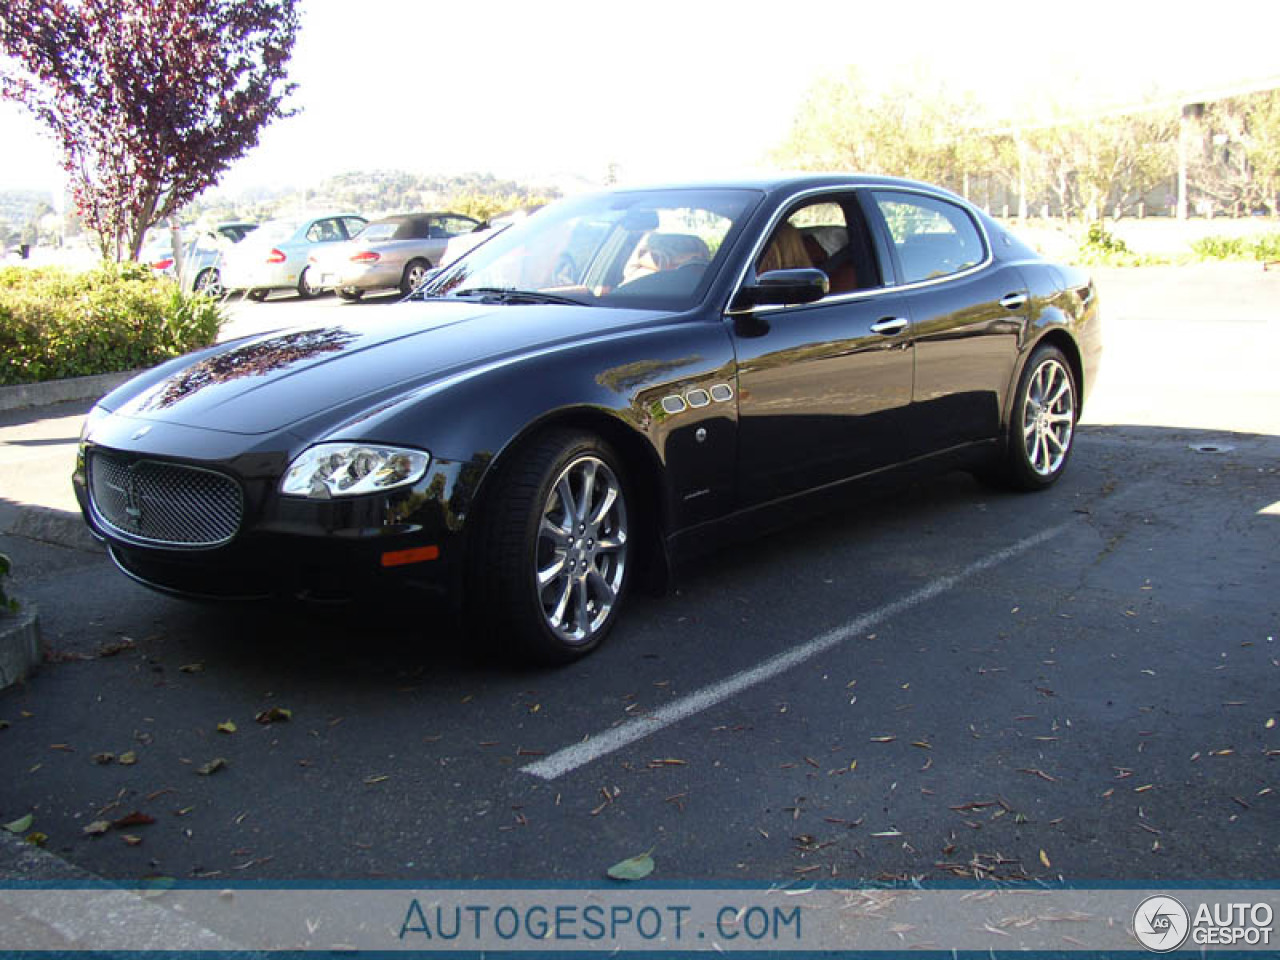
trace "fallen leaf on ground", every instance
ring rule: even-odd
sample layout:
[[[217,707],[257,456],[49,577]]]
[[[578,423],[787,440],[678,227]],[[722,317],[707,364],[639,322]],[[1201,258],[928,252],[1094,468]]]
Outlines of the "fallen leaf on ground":
[[[152,824],[156,822],[154,817],[152,817],[139,811],[135,811],[112,822],[112,826],[118,829],[135,826]]]
[[[142,843],[142,839],[140,836],[129,834],[122,835],[122,839],[128,846],[136,846]]]
[[[1044,867],[1051,868],[1052,864],[1045,850],[1041,849],[1039,852],[1039,858]]]
[[[18,835],[22,834],[29,830],[33,822],[34,818],[32,814],[28,814],[9,823],[3,825],[3,829],[13,834]]]
[[[261,724],[268,724],[290,720],[292,716],[292,712],[290,709],[274,706],[262,711],[255,716],[255,720]]]
[[[655,868],[655,864],[649,852],[620,861],[609,868],[607,872],[608,876],[616,880],[624,880],[629,881],[642,879],[652,873]]]
[[[180,672],[187,673],[197,673],[201,672],[205,669],[205,665],[202,663],[191,663],[179,667]]]
[[[93,755],[92,759],[94,763],[102,765],[108,764],[113,762],[117,759],[115,754],[108,752],[101,752]]]
[[[136,764],[137,760],[137,754],[133,751],[127,751],[116,758],[119,764],[127,766]]]
[[[111,827],[111,822],[104,820],[99,820],[86,825],[83,829],[83,833],[90,836],[99,836],[105,834]]]
[[[236,733],[238,728],[234,722],[229,719],[216,725],[217,731],[226,734],[232,734]]]
[[[203,776],[208,776],[226,767],[228,762],[223,758],[219,757],[214,759],[196,769],[196,773]]]

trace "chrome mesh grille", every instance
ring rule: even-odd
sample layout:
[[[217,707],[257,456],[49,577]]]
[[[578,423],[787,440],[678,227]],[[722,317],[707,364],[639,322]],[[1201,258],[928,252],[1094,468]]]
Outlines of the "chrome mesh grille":
[[[227,542],[237,533],[243,513],[243,501],[240,487],[229,477],[209,470],[153,460],[133,461],[100,451],[93,451],[88,466],[89,492],[95,516],[109,529],[127,539],[183,547],[211,547]]]

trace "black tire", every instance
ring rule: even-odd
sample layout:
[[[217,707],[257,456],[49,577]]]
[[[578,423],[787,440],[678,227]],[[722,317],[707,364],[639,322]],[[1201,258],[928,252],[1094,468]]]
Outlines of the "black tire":
[[[246,293],[246,297],[250,300],[256,302],[263,302],[268,298],[269,291],[265,289],[251,289]]]
[[[1057,481],[1065,469],[1074,445],[1075,429],[1079,413],[1078,388],[1069,362],[1058,347],[1046,344],[1034,351],[1021,376],[1010,412],[1004,460],[985,477],[1015,490],[1032,491],[1045,489]]]
[[[349,302],[356,302],[360,300],[364,292],[353,288],[342,288],[340,287],[335,289],[337,294],[342,300]]]
[[[627,508],[632,502],[621,458],[600,438],[579,431],[553,430],[531,439],[495,476],[476,517],[465,585],[467,623],[487,640],[504,641],[522,659],[543,664],[565,664],[587,655],[601,644],[620,616],[633,572],[634,551]]]
[[[215,297],[222,297],[225,292],[221,284],[220,271],[215,267],[207,267],[197,275],[193,285],[193,291],[198,294]]]
[[[420,285],[432,269],[431,263],[423,259],[417,259],[410,261],[406,266],[399,287],[400,292],[402,296],[408,296]]]
[[[318,295],[321,291],[312,286],[310,279],[311,271],[310,267],[304,267],[299,276],[296,288],[298,296],[302,299],[309,299]]]

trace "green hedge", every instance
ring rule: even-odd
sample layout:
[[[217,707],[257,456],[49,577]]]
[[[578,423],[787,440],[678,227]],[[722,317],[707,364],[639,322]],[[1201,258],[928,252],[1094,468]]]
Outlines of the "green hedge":
[[[1251,238],[1219,236],[1210,236],[1194,241],[1191,245],[1194,254],[1201,259],[1252,259],[1262,261],[1280,260],[1280,233],[1271,233]]]
[[[151,366],[164,360],[213,343],[223,320],[220,304],[210,297],[182,295],[174,281],[158,276],[146,264],[107,264],[84,274],[56,268],[27,269],[19,266],[0,269],[0,386],[123,371]]]

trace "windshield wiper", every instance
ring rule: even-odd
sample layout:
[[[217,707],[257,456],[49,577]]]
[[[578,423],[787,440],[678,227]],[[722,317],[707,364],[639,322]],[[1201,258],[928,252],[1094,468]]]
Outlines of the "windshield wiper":
[[[484,302],[494,302],[512,304],[560,304],[586,306],[582,301],[565,296],[537,291],[495,287],[474,287],[451,293],[453,298],[464,298],[475,297]]]

